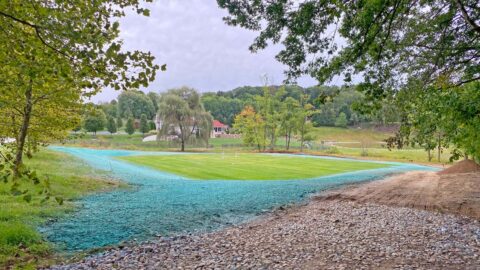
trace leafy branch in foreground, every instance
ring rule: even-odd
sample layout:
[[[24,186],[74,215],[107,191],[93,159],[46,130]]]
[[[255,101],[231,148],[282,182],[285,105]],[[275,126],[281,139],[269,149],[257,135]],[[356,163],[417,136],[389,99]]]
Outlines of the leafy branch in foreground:
[[[40,202],[43,203],[49,200],[53,197],[58,204],[63,205],[63,198],[59,196],[53,196],[51,192],[50,183],[47,175],[43,179],[38,176],[36,171],[29,168],[23,164],[17,169],[15,167],[15,146],[11,144],[7,144],[3,145],[0,145],[0,178],[1,184],[7,184],[11,183],[10,190],[12,196],[20,196],[27,202],[32,202],[33,196],[37,195],[42,197]],[[37,186],[36,191],[22,187],[22,182],[30,182]]]
[[[14,138],[16,143],[13,170],[13,178],[20,177],[26,144],[44,143],[65,137],[68,131],[79,125],[78,108],[84,98],[95,94],[105,87],[110,87],[117,90],[125,90],[146,86],[155,79],[156,72],[160,69],[165,70],[165,65],[161,67],[154,63],[154,56],[149,52],[124,50],[122,41],[119,37],[120,31],[119,18],[125,16],[125,9],[129,8],[147,17],[150,11],[141,7],[142,0],[108,0],[90,1],[76,0],[70,1],[54,0],[52,1],[0,1],[0,39],[3,43],[0,47],[0,138]]]

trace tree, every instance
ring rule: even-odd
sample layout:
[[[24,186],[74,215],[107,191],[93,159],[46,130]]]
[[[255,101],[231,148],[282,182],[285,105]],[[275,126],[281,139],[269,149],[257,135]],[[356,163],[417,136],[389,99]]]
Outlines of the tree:
[[[339,75],[344,75],[346,81],[351,81],[353,74],[362,74],[363,82],[360,87],[367,95],[377,98],[383,97],[384,93],[401,89],[410,78],[421,78],[426,85],[432,86],[440,78],[446,76],[453,85],[460,85],[473,81],[480,80],[480,56],[477,51],[480,46],[480,26],[478,21],[480,6],[480,2],[475,0],[401,1],[297,1],[293,0],[277,1],[251,1],[217,0],[220,7],[226,9],[231,15],[225,18],[228,24],[260,32],[249,49],[254,52],[266,48],[269,44],[281,43],[284,47],[275,57],[282,63],[288,66],[287,77],[292,80],[304,74],[314,76],[321,84]],[[340,43],[340,39],[346,40]]]
[[[237,114],[241,112],[244,106],[244,101],[238,98],[234,98],[222,96],[220,95],[225,93],[224,92],[220,92],[216,94],[212,93],[206,93],[202,95],[201,100],[204,107],[206,111],[210,112],[215,119],[230,126],[233,124],[234,118]]]
[[[117,126],[115,122],[115,119],[111,116],[109,116],[107,122],[107,130],[112,134],[117,132]]]
[[[265,131],[265,123],[261,116],[257,113],[255,111],[253,107],[247,105],[242,111],[242,112],[235,117],[234,128],[239,131],[242,136],[243,143],[248,146],[251,145],[256,146],[259,151],[265,150],[266,142],[264,133]]]
[[[75,1],[67,4],[63,1],[1,1],[0,6],[0,40],[4,41],[0,49],[0,92],[0,101],[3,105],[3,110],[18,111],[13,126],[0,128],[0,136],[8,136],[15,135],[16,141],[14,176],[18,177],[26,144],[40,143],[51,139],[71,129],[70,115],[78,106],[80,96],[91,96],[105,87],[111,87],[115,89],[126,89],[146,86],[153,80],[159,67],[153,63],[154,58],[151,54],[138,51],[133,52],[125,50],[119,37],[119,18],[125,15],[123,9],[130,7],[144,15],[149,15],[148,10],[141,8],[138,0],[96,1],[94,5],[81,1]],[[42,115],[40,119],[45,135],[34,135],[31,129],[41,127],[34,122],[35,116]],[[17,102],[11,102],[9,95],[17,95]],[[53,111],[48,113],[59,120],[44,115],[47,109]],[[76,106],[67,107],[66,103]]]
[[[205,146],[208,150],[209,146],[209,140],[211,136],[213,127],[213,120],[214,120],[212,116],[209,112],[201,112],[198,116],[199,126],[202,128],[199,128],[199,137],[205,142]]]
[[[161,95],[159,106],[158,116],[162,124],[160,129],[159,136],[164,135],[170,135],[175,134],[180,141],[181,147],[181,152],[185,151],[185,146],[189,139],[196,136],[199,130],[207,129],[205,121],[201,121],[205,111],[200,101],[200,97],[197,91],[194,89],[186,87],[176,89],[172,89]]]
[[[118,128],[124,127],[123,126],[123,121],[121,117],[117,117],[116,123]]]
[[[103,110],[107,117],[114,117],[114,118],[118,115],[117,108],[118,108],[116,99],[111,101],[112,102],[105,103],[101,103],[97,106],[99,107]]]
[[[123,117],[127,118],[131,116],[136,119],[140,119],[142,114],[145,114],[148,119],[152,119],[155,114],[155,109],[152,100],[141,91],[135,91],[131,90],[129,91],[125,91],[120,94],[118,98],[118,106],[119,114]]]
[[[128,133],[126,134],[132,135],[135,131],[134,123],[134,119],[131,117],[127,119],[126,126],[125,131]]]
[[[480,148],[478,143],[480,131],[480,95],[478,89],[480,89],[480,82],[474,82],[453,88],[446,86],[437,85],[426,89],[421,88],[422,82],[414,82],[412,81],[407,91],[402,91],[397,97],[397,101],[402,119],[402,127],[400,131],[392,141],[398,141],[402,143],[420,144],[428,153],[429,159],[432,159],[431,151],[437,148],[437,159],[440,161],[441,152],[449,146],[453,146],[451,159],[457,159],[462,156],[466,157],[470,156],[478,162],[480,159]]]
[[[87,112],[83,119],[83,126],[86,131],[94,133],[95,135],[97,131],[102,130],[103,130],[107,122],[107,120],[105,114],[102,110],[95,108]]]
[[[300,135],[300,140],[301,146],[300,151],[303,152],[304,144],[309,138],[308,133],[312,130],[313,126],[311,122],[311,118],[312,116],[316,111],[313,105],[309,103],[308,102],[308,94],[307,96],[306,94],[301,96],[300,104],[301,108],[298,113],[297,118],[297,125],[298,125],[297,129]]]
[[[285,92],[284,88],[279,88],[278,90],[273,87],[264,86],[263,91],[263,96],[256,96],[256,103],[258,107],[258,112],[264,123],[264,130],[263,134],[265,143],[268,139],[269,143],[268,143],[270,150],[274,150],[274,149],[278,135],[278,130],[281,124],[281,116],[278,112],[281,106],[281,97]]]
[[[286,150],[289,150],[292,135],[293,135],[297,128],[297,117],[299,113],[300,105],[298,101],[291,97],[287,97],[282,104],[282,108],[280,112],[281,114],[281,127],[282,131],[285,136],[285,142]]]
[[[338,127],[343,127],[343,128],[347,127],[347,123],[348,123],[346,115],[344,112],[341,112],[337,118],[336,118],[335,122],[335,126]]]
[[[147,95],[147,96],[152,102],[154,109],[154,113],[158,112],[158,107],[159,95],[157,93],[153,92],[149,92]]]
[[[149,131],[150,129],[150,127],[148,123],[147,116],[144,114],[142,114],[140,120],[140,131],[142,134],[143,135]]]

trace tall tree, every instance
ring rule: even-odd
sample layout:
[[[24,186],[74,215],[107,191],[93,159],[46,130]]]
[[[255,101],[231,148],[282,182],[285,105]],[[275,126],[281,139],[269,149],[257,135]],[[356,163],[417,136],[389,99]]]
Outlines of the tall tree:
[[[86,113],[83,119],[83,126],[86,131],[94,133],[95,135],[97,131],[102,131],[107,123],[107,120],[104,112],[100,109],[98,109],[94,108]]]
[[[123,121],[121,117],[119,116],[118,116],[116,121],[117,127],[118,128],[124,127],[123,126]]]
[[[286,150],[289,150],[292,136],[297,130],[297,118],[299,113],[300,107],[299,102],[295,99],[291,97],[287,97],[282,104],[282,108],[280,112],[281,116],[281,129],[285,137],[285,144]]]
[[[140,119],[142,114],[146,115],[148,119],[152,119],[155,114],[155,108],[153,103],[151,99],[141,91],[135,91],[131,90],[129,91],[125,91],[120,94],[118,98],[118,106],[119,114],[123,117],[127,118],[131,116],[136,119]]]
[[[198,119],[200,128],[199,129],[199,136],[204,142],[207,149],[209,148],[209,140],[212,134],[213,124],[213,120],[214,120],[212,116],[209,112],[201,112],[197,117]]]
[[[59,95],[71,96],[67,102],[78,102],[78,95],[92,96],[104,87],[111,87],[115,89],[128,89],[146,85],[153,80],[159,67],[153,63],[154,58],[151,54],[138,51],[128,51],[122,48],[122,43],[119,37],[119,18],[125,15],[123,9],[131,8],[144,15],[148,15],[148,10],[141,8],[138,0],[101,0],[94,3],[82,1],[69,2],[55,0],[51,1],[0,1],[0,39],[2,43],[0,50],[0,64],[1,72],[0,99],[5,107],[9,106],[11,110],[22,110],[15,119],[17,131],[0,127],[0,137],[16,135],[16,143],[15,176],[22,162],[25,143],[30,137],[33,115],[40,115],[43,108],[38,102],[50,103],[48,107],[57,111],[61,115],[64,98],[56,99]],[[3,93],[19,94],[22,104],[12,104]],[[51,122],[53,129],[58,131],[58,127],[71,129],[61,124],[56,126]],[[63,83],[65,93],[60,92]],[[54,91],[49,94],[44,94],[50,90]]]
[[[186,144],[192,136],[196,136],[199,130],[209,128],[201,125],[206,123],[200,120],[205,111],[200,101],[200,97],[197,91],[191,88],[185,87],[176,89],[172,89],[161,95],[159,106],[158,116],[162,124],[160,129],[159,136],[175,134],[180,141],[181,147],[181,152],[185,151]]]
[[[108,116],[107,123],[107,130],[112,134],[116,133],[117,131],[117,125],[114,118],[112,116]]]
[[[260,114],[256,113],[255,109],[251,106],[247,105],[235,118],[234,127],[242,136],[243,143],[246,145],[256,146],[259,151],[265,150],[266,142],[264,133],[265,131],[265,123],[263,119]]]
[[[142,114],[140,118],[140,131],[144,137],[144,134],[148,132],[150,129],[149,124],[147,118],[148,117],[144,114]]]
[[[134,119],[131,117],[127,119],[125,130],[128,133],[126,134],[132,135],[135,131],[134,123]]]

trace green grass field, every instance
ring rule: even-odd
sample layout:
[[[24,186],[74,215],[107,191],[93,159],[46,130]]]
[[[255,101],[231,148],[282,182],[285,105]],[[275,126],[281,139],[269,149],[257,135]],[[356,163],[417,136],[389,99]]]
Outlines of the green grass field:
[[[49,219],[58,217],[74,209],[73,200],[85,194],[113,189],[121,184],[106,177],[104,172],[95,170],[80,161],[68,155],[48,150],[43,150],[30,159],[25,161],[27,165],[36,170],[39,176],[43,179],[48,176],[52,194],[56,196],[61,196],[66,202],[60,206],[54,199],[42,204],[43,196],[34,196],[30,203],[25,202],[21,197],[15,197],[10,194],[10,184],[0,183],[0,269],[11,267],[15,269],[20,268],[33,269],[52,259],[52,246],[43,240],[36,227]],[[36,192],[42,187],[36,186],[26,181],[22,183],[21,188]]]
[[[256,154],[233,154],[195,154],[179,155],[157,156],[136,156],[118,157],[123,160],[157,169],[166,172],[177,174],[191,179],[214,180],[218,179],[233,180],[275,180],[306,179],[316,177],[367,169],[374,169],[386,167],[388,165],[375,163],[324,159],[299,156],[287,156]]]

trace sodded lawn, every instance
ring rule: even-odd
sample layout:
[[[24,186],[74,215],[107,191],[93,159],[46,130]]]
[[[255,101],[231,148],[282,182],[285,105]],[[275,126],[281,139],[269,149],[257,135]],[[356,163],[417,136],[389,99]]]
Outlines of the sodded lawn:
[[[178,155],[156,156],[134,156],[118,157],[123,160],[157,169],[162,171],[180,175],[191,179],[214,180],[224,179],[225,180],[275,180],[306,179],[316,177],[361,170],[387,167],[388,165],[370,162],[361,162],[346,160],[330,159],[326,159],[302,156],[289,156],[258,154],[243,154],[194,154]]]

